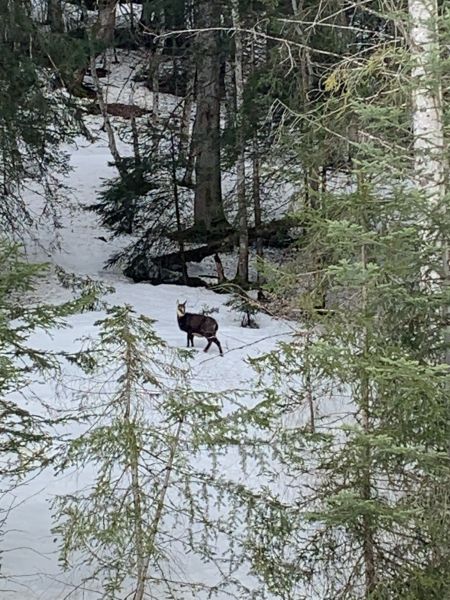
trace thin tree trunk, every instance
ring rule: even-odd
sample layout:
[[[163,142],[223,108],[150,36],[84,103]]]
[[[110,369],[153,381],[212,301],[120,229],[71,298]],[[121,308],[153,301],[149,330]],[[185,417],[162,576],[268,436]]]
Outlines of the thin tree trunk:
[[[255,131],[252,142],[252,194],[255,228],[257,231],[262,223],[261,192],[260,161],[257,132]],[[256,243],[256,247],[257,263],[256,267],[257,275],[257,283],[259,286],[262,282],[262,276],[261,272],[264,255],[263,248],[263,239],[257,236]],[[257,65],[256,48],[256,40],[254,36],[251,43],[251,64],[252,74],[255,73]]]
[[[194,76],[188,78],[188,80],[184,102],[180,130],[180,145],[179,156],[183,161],[187,162],[190,142],[190,135],[191,121],[193,102],[194,80]]]
[[[214,260],[215,262],[218,279],[218,284],[222,284],[226,281],[226,277],[225,277],[223,265],[219,255],[216,253],[214,256]]]
[[[310,367],[309,362],[305,359],[304,369],[305,369],[304,385],[305,387],[305,394],[308,405],[310,418],[310,432],[314,434],[316,430],[315,419],[315,410],[313,388],[312,384]],[[312,339],[312,332],[309,328],[306,333],[305,344],[305,354],[307,357],[307,350],[310,348]]]
[[[190,138],[188,149],[188,153],[186,159],[186,166],[185,171],[183,177],[183,184],[189,187],[193,186],[193,176],[195,164],[195,137],[196,123],[197,115],[194,121],[193,129],[193,133]]]
[[[147,550],[142,571],[144,575],[138,583],[138,586],[132,600],[143,600],[145,592],[145,583],[149,567],[151,555],[150,548],[154,545],[159,526],[163,513],[165,500],[169,486],[176,454],[179,446],[181,432],[184,420],[182,418],[178,423],[166,466],[166,471],[163,483],[159,495],[152,524],[149,532],[147,532]]]
[[[376,586],[376,569],[375,548],[373,530],[373,526],[369,515],[364,514],[362,520],[363,550],[363,554],[365,585],[365,597],[369,599]],[[368,375],[365,370],[362,375],[361,388],[361,398],[362,428],[366,435],[370,435],[371,428],[370,419],[370,391]],[[371,451],[369,445],[366,445],[364,452],[364,464],[361,478],[362,482],[361,496],[364,501],[369,502],[372,500],[372,492]],[[364,354],[366,359],[369,351],[368,331],[364,331]],[[367,268],[367,258],[366,247],[362,245],[361,252],[361,261],[364,267]],[[367,305],[367,291],[364,283],[362,290],[362,298],[363,310]]]
[[[181,217],[176,169],[176,161],[175,144],[172,133],[171,140],[171,150],[172,172],[172,181],[174,196],[175,210],[177,229],[178,233],[182,231]],[[181,236],[178,241],[179,251],[182,269],[182,274],[185,285],[187,285],[188,279],[187,264],[185,254],[185,244],[183,239]]]
[[[145,596],[145,589],[151,557],[163,512],[166,495],[169,487],[176,453],[178,449],[181,432],[184,419],[180,419],[170,448],[163,481],[156,502],[154,517],[149,527],[144,529],[144,516],[142,504],[142,489],[139,472],[140,450],[135,433],[136,426],[132,412],[132,389],[133,375],[131,369],[132,360],[131,349],[128,346],[126,357],[125,387],[123,397],[125,404],[125,410],[123,419],[129,435],[129,470],[131,482],[131,492],[133,500],[134,516],[134,548],[136,556],[136,588],[132,600],[143,600]]]
[[[93,79],[96,89],[97,99],[104,121],[104,125],[108,138],[109,148],[114,159],[115,165],[122,176],[123,173],[123,162],[117,147],[114,131],[109,117],[103,95],[101,84],[97,74],[95,56],[92,47],[92,41],[91,43],[91,50],[90,65]]]
[[[139,449],[135,433],[135,427],[134,418],[132,414],[132,387],[133,375],[131,367],[133,359],[131,348],[128,344],[126,354],[125,387],[123,397],[125,404],[125,410],[123,419],[126,426],[127,441],[129,445],[128,466],[130,471],[131,491],[133,501],[134,515],[134,551],[136,555],[136,567],[137,571],[136,576],[137,579],[136,588],[139,589],[146,578],[145,560],[147,555],[145,545],[143,523],[142,496],[142,490],[140,482],[139,469]]]
[[[413,88],[412,94],[413,108],[413,122],[416,187],[425,195],[430,209],[445,211],[444,202],[448,171],[448,167],[443,120],[442,86],[437,67],[440,52],[437,26],[438,14],[437,0],[409,0],[408,7],[412,25],[410,35],[410,49],[414,65],[412,70]],[[442,275],[445,288],[450,285],[448,239],[442,239]],[[444,331],[444,341],[446,346],[445,359],[446,364],[450,365],[450,331],[447,326]],[[444,320],[448,321],[449,307],[444,310]]]
[[[261,196],[260,181],[260,162],[258,152],[258,144],[255,137],[253,141],[252,165],[253,169],[252,176],[252,192],[254,212],[255,229],[259,230],[261,226],[262,222]],[[263,241],[261,237],[257,237],[256,242],[257,266],[257,283],[262,284],[262,276],[261,272],[262,268],[262,263],[264,258]]]
[[[195,83],[195,65],[193,65],[191,57],[188,57],[189,65],[187,71],[187,82],[180,127],[180,133],[179,154],[180,162],[185,164],[185,172],[183,178],[183,182],[187,185],[192,185],[194,164],[194,157],[193,136],[191,136],[191,122],[194,97]]]
[[[152,89],[152,111],[153,121],[156,125],[159,120],[159,78],[160,74],[159,70],[160,62],[160,56],[162,52],[161,43],[156,49],[153,58],[154,63],[152,73],[152,81],[151,85]]]
[[[137,165],[141,163],[141,159],[139,141],[139,133],[135,117],[132,117],[131,122],[132,138],[134,157],[135,164]]]
[[[235,95],[236,83],[235,78],[236,74],[230,61],[226,60],[225,63],[224,82],[225,94],[225,127],[228,128],[233,126],[235,121],[236,107],[236,93]]]
[[[151,61],[151,67],[150,71],[151,77],[150,85],[152,90],[152,115],[154,124],[158,124],[160,113],[160,106],[159,99],[160,101],[159,89],[160,71],[161,59],[164,48],[164,37],[154,46]],[[165,19],[164,11],[161,11],[160,23],[161,23],[159,32],[160,36],[164,33]]]
[[[97,20],[89,32],[89,28],[87,34],[89,39],[91,59],[94,56],[94,66],[92,69],[92,59],[90,62],[93,79],[96,74],[95,59],[97,55],[111,46],[113,42],[116,19],[116,7],[119,0],[98,0],[98,9]],[[71,85],[75,92],[81,89],[86,72],[87,66],[84,66],[75,71]],[[86,6],[83,0],[81,4],[84,19],[87,23],[88,19]]]
[[[231,0],[232,14],[235,44],[235,82],[236,104],[236,134],[238,150],[237,165],[237,190],[239,225],[239,248],[238,271],[238,280],[242,283],[248,283],[248,278],[249,245],[248,232],[248,222],[246,196],[245,181],[245,151],[243,133],[242,113],[243,107],[244,80],[243,75],[243,51],[241,25],[238,0]]]

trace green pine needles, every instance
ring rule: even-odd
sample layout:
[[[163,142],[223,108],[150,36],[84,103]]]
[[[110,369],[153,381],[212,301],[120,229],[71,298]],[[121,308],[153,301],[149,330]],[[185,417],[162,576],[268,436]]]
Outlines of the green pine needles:
[[[354,193],[330,197],[311,231],[311,244],[319,244],[328,259],[321,272],[327,288],[327,310],[310,314],[308,328],[296,343],[282,345],[278,351],[254,362],[263,380],[271,373],[274,383],[267,395],[284,409],[284,426],[274,442],[279,456],[276,468],[289,483],[288,488],[275,491],[269,507],[263,501],[252,517],[249,542],[255,568],[276,598],[368,598],[377,600],[395,598],[442,598],[448,596],[448,497],[450,478],[448,447],[450,424],[448,397],[449,374],[445,360],[445,307],[449,304],[448,288],[442,286],[432,271],[438,268],[441,246],[431,223],[427,236],[423,236],[425,199],[413,192],[394,186],[381,192],[377,185],[361,177]],[[311,401],[313,405],[315,427],[311,432]]]
[[[35,348],[29,338],[36,333],[64,326],[68,315],[81,311],[94,300],[94,295],[90,292],[83,294],[76,300],[57,305],[35,304],[25,301],[27,294],[32,292],[38,279],[44,275],[45,269],[43,265],[33,265],[24,261],[18,246],[0,239],[0,407],[3,425],[0,441],[2,456],[0,468],[4,479],[5,486],[11,481],[6,478],[13,475],[25,476],[34,468],[47,463],[51,457],[49,450],[52,444],[51,429],[52,421],[43,410],[38,414],[32,414],[23,405],[21,395],[37,378],[58,374],[60,357],[55,353]]]

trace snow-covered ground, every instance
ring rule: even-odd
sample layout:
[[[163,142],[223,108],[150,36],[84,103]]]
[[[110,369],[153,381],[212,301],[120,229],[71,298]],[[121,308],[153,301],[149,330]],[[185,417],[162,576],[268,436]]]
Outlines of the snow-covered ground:
[[[227,298],[204,289],[162,285],[135,284],[121,275],[120,270],[104,271],[105,260],[124,242],[117,240],[105,242],[98,238],[110,239],[109,232],[99,227],[96,216],[83,210],[83,205],[92,202],[103,179],[111,176],[110,157],[105,138],[101,137],[93,144],[82,142],[71,150],[72,171],[66,182],[73,190],[73,205],[62,212],[59,249],[53,244],[55,231],[44,220],[40,222],[38,231],[39,243],[30,242],[27,249],[30,260],[45,261],[74,273],[87,276],[113,286],[116,291],[106,297],[107,303],[119,305],[129,304],[138,312],[156,319],[156,331],[172,347],[184,347],[186,342],[185,334],[178,329],[175,310],[177,299],[187,300],[189,311],[200,312],[205,306],[218,308],[219,335],[224,351],[224,357],[220,357],[213,346],[207,355],[202,352],[203,340],[195,342],[199,350],[192,360],[193,388],[221,390],[252,387],[254,374],[245,359],[268,350],[291,333],[291,326],[287,323],[272,319],[265,315],[258,315],[259,329],[241,329],[239,316],[223,305]],[[75,572],[64,574],[57,563],[57,545],[51,530],[50,502],[54,495],[76,490],[79,482],[76,472],[57,477],[51,470],[46,470],[16,490],[14,496],[15,509],[11,512],[3,545],[5,553],[2,559],[3,575],[8,577],[0,584],[2,600],[30,599],[61,600],[71,591],[71,598],[93,598],[97,596],[83,589],[73,590],[83,574]],[[71,328],[52,332],[52,336],[40,334],[31,341],[39,347],[70,351],[78,347],[80,338],[97,334],[93,323],[103,314],[97,311],[76,315],[69,319]],[[37,290],[35,297],[47,303],[65,299],[68,293],[51,274]],[[213,575],[212,568],[193,559],[184,562],[185,578],[208,582]],[[53,382],[36,382],[32,390],[50,406],[57,404]],[[30,202],[39,202],[37,198],[30,197]],[[12,502],[11,496],[3,501]]]

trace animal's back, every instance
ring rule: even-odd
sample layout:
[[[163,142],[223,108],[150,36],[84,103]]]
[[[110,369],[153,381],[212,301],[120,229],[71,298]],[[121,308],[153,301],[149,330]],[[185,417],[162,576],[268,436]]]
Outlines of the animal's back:
[[[211,317],[205,315],[201,315],[192,313],[185,313],[184,317],[186,317],[185,323],[190,330],[197,332],[201,335],[213,335],[217,332],[218,328],[218,324],[216,320]]]

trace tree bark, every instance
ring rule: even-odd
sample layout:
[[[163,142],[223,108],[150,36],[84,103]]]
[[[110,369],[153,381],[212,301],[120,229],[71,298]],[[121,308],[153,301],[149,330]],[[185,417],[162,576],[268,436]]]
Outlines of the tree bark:
[[[257,230],[261,228],[262,222],[261,196],[260,191],[260,163],[256,137],[253,141],[253,148],[252,165],[253,169],[252,178],[252,190],[254,214],[255,228]],[[262,276],[261,272],[262,268],[262,263],[264,258],[263,241],[261,237],[257,237],[256,240],[257,268],[257,283],[262,284]]]
[[[94,56],[94,65],[92,75],[94,78],[95,72],[95,58],[104,50],[111,46],[114,36],[116,17],[116,7],[119,0],[98,0],[98,12],[96,21],[90,30],[86,30],[89,37],[90,54]],[[88,64],[75,71],[70,87],[75,94],[80,94]],[[83,18],[88,22],[86,4],[82,3]],[[92,59],[90,65],[92,70]]]
[[[428,209],[434,209],[441,212],[445,210],[444,205],[448,171],[448,166],[443,119],[442,84],[436,65],[440,52],[437,26],[438,14],[437,0],[409,0],[408,5],[412,25],[410,33],[410,49],[413,60],[412,78],[413,82],[412,100],[413,104],[413,123],[415,166],[415,181],[417,189],[423,193],[427,201]],[[448,239],[442,239],[442,277],[444,286],[450,286]],[[450,332],[447,326],[444,331],[444,342],[446,347],[445,362],[450,366]],[[444,321],[448,321],[449,309],[447,306],[443,312]],[[436,273],[436,281],[440,277]]]
[[[256,128],[253,136],[252,145],[252,198],[254,217],[255,229],[257,230],[261,227],[262,223],[261,190],[260,163],[260,150],[258,140],[258,134]],[[264,256],[263,245],[263,241],[260,237],[256,237],[256,247],[257,263],[256,267],[257,275],[257,283],[259,286],[262,282],[262,275],[261,273]],[[256,40],[254,36],[251,42],[251,67],[253,76],[256,71],[258,62],[256,48]]]
[[[181,232],[182,228],[180,206],[178,188],[176,168],[176,161],[175,144],[172,133],[171,142],[171,150],[172,172],[172,182],[174,198],[177,231]],[[184,241],[181,237],[178,242],[180,259],[181,259],[181,266],[182,274],[185,285],[187,285],[188,279],[188,274],[185,253],[185,246]]]
[[[239,226],[239,252],[237,278],[243,283],[248,283],[248,277],[249,244],[248,233],[248,224],[245,181],[245,151],[242,121],[243,97],[244,90],[243,63],[243,51],[241,25],[238,0],[232,0],[231,2],[235,44],[235,84],[236,106],[236,115],[235,120],[237,145],[238,149],[237,166],[237,191]]]
[[[375,588],[377,580],[375,544],[373,526],[372,520],[368,514],[364,514],[362,520],[362,539],[365,585],[365,597],[370,598]],[[361,408],[362,426],[364,433],[369,437],[371,433],[371,400],[369,376],[366,369],[364,370],[361,377],[361,395],[360,402]],[[366,446],[363,450],[364,454],[364,463],[361,475],[362,487],[361,492],[361,496],[364,501],[368,503],[372,500],[372,454],[368,442]],[[368,361],[369,353],[369,334],[366,328],[364,332],[364,356]],[[367,268],[367,248],[363,245],[361,249],[361,262],[366,270]],[[367,304],[367,289],[364,283],[362,290],[362,300],[363,308],[366,312]]]
[[[49,25],[52,32],[57,33],[64,33],[65,29],[64,22],[61,0],[48,0],[47,9],[47,21]]]
[[[96,22],[93,27],[92,33],[94,40],[104,48],[108,48],[113,40],[116,20],[116,7],[119,0],[99,0],[98,5],[98,14]]]
[[[187,59],[189,62],[187,69],[187,79],[185,96],[183,106],[182,117],[180,127],[179,157],[181,164],[185,164],[185,172],[183,178],[183,183],[189,186],[192,186],[194,163],[194,154],[195,150],[193,146],[193,137],[191,134],[191,124],[192,110],[194,101],[195,79],[196,77],[195,66],[190,55]]]
[[[159,102],[160,98],[159,86],[160,76],[160,68],[164,47],[164,39],[160,39],[153,43],[150,62],[149,75],[149,86],[152,92],[152,112],[153,122],[156,126],[159,122],[160,112],[160,106]],[[159,20],[159,25],[158,34],[163,36],[165,29],[165,15],[162,9]]]
[[[102,87],[96,70],[96,64],[92,41],[90,40],[91,51],[90,62],[91,73],[95,85],[96,91],[97,99],[104,122],[104,126],[107,133],[109,149],[114,159],[115,165],[121,176],[124,174],[123,167],[123,161],[117,146],[113,127],[110,120],[107,109],[106,104],[104,100]]]
[[[196,34],[195,55],[197,66],[197,77],[196,96],[197,110],[194,133],[195,161],[195,176],[194,219],[195,227],[206,232],[224,227],[226,223],[222,202],[220,156],[220,59],[219,36],[218,32],[209,29],[216,25],[217,9],[213,0],[198,0],[197,27],[203,30]]]
[[[226,277],[225,277],[223,265],[220,258],[217,252],[214,256],[214,260],[215,262],[218,280],[218,284],[222,284],[226,281]]]

